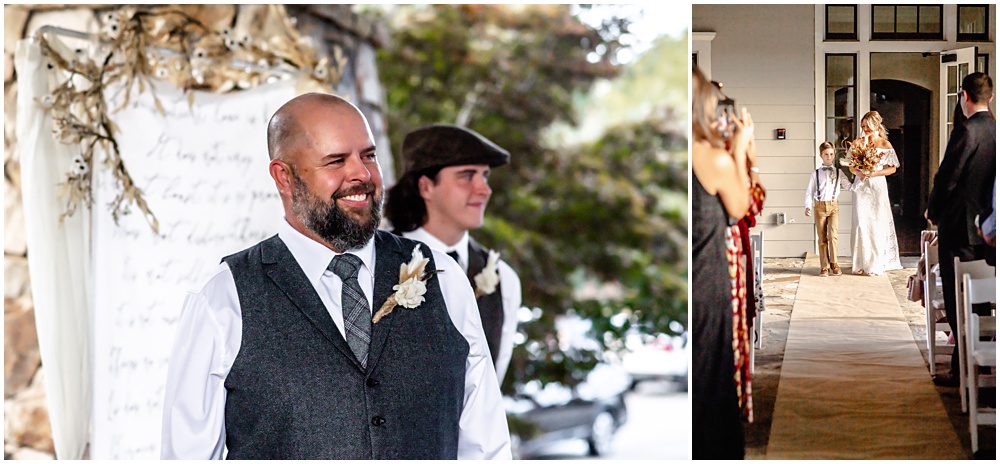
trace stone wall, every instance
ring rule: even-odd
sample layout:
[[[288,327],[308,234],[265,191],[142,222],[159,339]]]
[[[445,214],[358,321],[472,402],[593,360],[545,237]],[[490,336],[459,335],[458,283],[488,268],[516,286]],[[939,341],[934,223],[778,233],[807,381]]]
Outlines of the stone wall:
[[[4,459],[51,459],[54,454],[45,396],[28,270],[23,211],[21,198],[20,161],[15,154],[16,139],[15,130],[17,82],[13,62],[17,40],[32,35],[42,25],[54,25],[73,30],[92,32],[98,31],[98,16],[110,9],[105,5],[4,5],[4,78],[5,119],[4,132],[4,196],[5,204],[4,241],[5,389],[4,412],[5,418]],[[389,34],[385,25],[352,12],[351,5],[288,6],[288,13],[295,18],[300,31],[313,37],[321,46],[320,53],[331,57],[335,46],[342,50],[348,61],[335,92],[358,105],[368,118],[380,149],[379,156],[387,185],[394,177],[384,114],[385,94],[378,77],[374,51],[388,40]],[[208,26],[221,29],[246,21],[251,26],[263,6],[205,5],[187,5],[178,7]]]

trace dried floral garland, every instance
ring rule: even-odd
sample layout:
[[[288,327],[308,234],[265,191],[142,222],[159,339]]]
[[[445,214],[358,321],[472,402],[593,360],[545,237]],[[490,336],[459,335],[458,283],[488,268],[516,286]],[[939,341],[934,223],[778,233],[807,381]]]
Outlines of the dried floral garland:
[[[53,133],[59,142],[81,146],[81,153],[75,157],[62,185],[62,195],[67,197],[67,206],[59,219],[73,215],[81,203],[89,207],[93,202],[91,175],[97,147],[103,148],[106,156],[103,161],[113,172],[119,193],[109,206],[113,218],[117,224],[121,215],[129,214],[131,204],[141,210],[153,231],[158,234],[158,221],[148,205],[140,188],[136,186],[121,157],[115,134],[120,131],[109,115],[126,106],[133,87],[138,86],[139,94],[149,89],[159,112],[166,114],[154,91],[154,79],[169,81],[188,92],[188,102],[193,105],[194,89],[220,93],[250,88],[278,78],[275,71],[285,71],[308,76],[323,88],[331,89],[340,78],[347,61],[340,49],[335,47],[332,65],[326,57],[318,58],[315,44],[311,38],[297,33],[294,18],[289,17],[281,5],[266,7],[269,20],[279,20],[278,32],[264,38],[244,37],[236,38],[230,30],[213,31],[183,12],[165,8],[137,9],[133,7],[121,8],[103,16],[101,29],[98,35],[99,47],[92,60],[80,49],[66,56],[43,37],[39,41],[41,52],[49,59],[49,67],[62,71],[65,79],[37,102],[49,111],[53,120]],[[125,101],[117,108],[109,108],[104,90],[118,84],[124,85]]]

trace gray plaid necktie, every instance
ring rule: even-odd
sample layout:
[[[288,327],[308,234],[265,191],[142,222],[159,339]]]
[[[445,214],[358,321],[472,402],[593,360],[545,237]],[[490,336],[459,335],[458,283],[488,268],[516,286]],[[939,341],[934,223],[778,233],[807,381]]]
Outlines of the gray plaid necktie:
[[[371,338],[371,313],[366,297],[360,287],[357,276],[362,261],[356,256],[347,253],[333,257],[328,269],[340,277],[343,281],[342,294],[342,309],[347,343],[362,366],[366,367],[369,346]]]

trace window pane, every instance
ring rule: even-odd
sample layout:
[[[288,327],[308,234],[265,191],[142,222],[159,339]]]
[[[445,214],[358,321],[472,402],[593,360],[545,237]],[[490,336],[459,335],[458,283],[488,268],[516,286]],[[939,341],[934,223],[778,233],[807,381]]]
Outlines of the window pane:
[[[837,152],[844,152],[844,141],[852,140],[855,137],[854,132],[854,122],[853,118],[827,118],[826,123],[825,140],[833,143]]]
[[[949,117],[949,121],[953,120],[952,119],[953,113],[958,100],[956,95],[950,95],[947,97],[948,105]]]
[[[856,70],[856,55],[826,55],[827,77],[825,93],[825,139],[834,144],[838,153],[844,153],[843,142],[852,139],[856,132],[855,124],[857,94],[854,86]]]
[[[947,72],[948,76],[947,93],[953,94],[958,92],[958,85],[959,85],[957,76],[958,70],[957,66],[948,66],[948,70]]]
[[[986,73],[987,65],[988,64],[987,59],[987,55],[979,54],[976,58],[976,71]]]
[[[958,67],[958,77],[959,87],[961,84],[961,82],[969,73],[970,75],[969,66],[967,63],[960,63]]]
[[[855,91],[853,87],[829,87],[827,90],[827,117],[845,117],[852,116],[854,112]]]
[[[827,21],[827,33],[842,34],[854,34],[855,10],[854,6],[827,6],[827,12],[828,16]]]
[[[896,33],[917,33],[917,6],[907,5],[898,5],[896,8]]]
[[[873,32],[878,33],[890,33],[894,32],[895,16],[895,7],[891,6],[873,6]]]
[[[940,6],[919,6],[920,17],[919,32],[924,33],[941,33],[941,23]]]
[[[988,6],[958,6],[959,18],[959,33],[968,34],[986,34],[986,19]]]
[[[838,142],[840,139],[838,133],[837,128],[839,124],[839,120],[831,119],[828,118],[826,121],[826,126],[825,130],[824,141],[828,141],[834,144],[835,148],[839,146]]]
[[[842,102],[846,97],[847,87],[826,87],[826,117],[831,118],[837,116],[845,116],[846,107]]]
[[[827,57],[826,86],[845,86],[854,84],[854,57],[849,55],[833,55]]]

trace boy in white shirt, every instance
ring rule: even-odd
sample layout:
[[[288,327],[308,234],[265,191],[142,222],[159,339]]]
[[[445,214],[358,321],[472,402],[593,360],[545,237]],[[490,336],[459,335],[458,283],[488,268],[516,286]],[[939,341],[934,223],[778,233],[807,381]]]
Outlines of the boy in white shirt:
[[[815,209],[815,222],[818,238],[818,244],[821,267],[820,276],[825,277],[829,276],[831,270],[836,277],[843,274],[837,262],[837,242],[839,207],[837,201],[841,188],[849,188],[850,184],[846,176],[832,164],[836,154],[833,145],[829,142],[823,142],[819,147],[820,154],[823,164],[813,172],[805,196],[805,215],[810,216]]]

